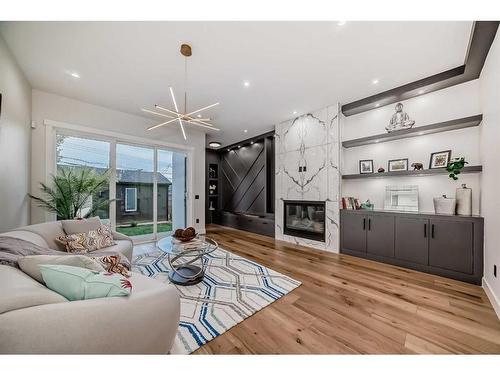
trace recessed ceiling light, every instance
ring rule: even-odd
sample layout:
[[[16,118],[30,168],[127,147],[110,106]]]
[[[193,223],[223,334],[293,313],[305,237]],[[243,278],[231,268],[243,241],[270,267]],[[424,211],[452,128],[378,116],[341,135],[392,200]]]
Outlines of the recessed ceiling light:
[[[250,144],[253,145],[254,143],[254,141],[251,141]]]
[[[418,135],[423,135],[425,133],[423,132],[419,132]]]
[[[249,81],[244,81],[243,84],[245,87],[249,87],[250,84]]]
[[[244,133],[247,133],[249,131],[246,129],[245,128]]]
[[[297,111],[293,111],[293,114],[296,115],[297,113]]]
[[[80,74],[79,74],[76,72],[73,72],[69,73],[71,77],[76,78],[74,79],[78,79],[80,78]]]
[[[342,26],[346,24],[346,21],[338,21],[337,25],[340,26]]]
[[[373,81],[372,79],[372,84],[378,84],[379,83],[379,79],[374,79]]]
[[[242,148],[241,147],[241,145],[238,145],[238,149]]]
[[[211,142],[210,141],[209,146],[213,148],[217,148],[221,146],[221,143],[219,142],[217,142],[213,141],[215,142]]]
[[[197,117],[200,118],[203,116],[200,114],[198,114]]]
[[[420,93],[420,95],[425,93],[425,90],[421,89],[423,90],[419,90],[418,93],[419,95]]]
[[[226,150],[229,152],[232,150],[229,148]]]
[[[375,140],[375,143],[379,143],[379,140]]]
[[[375,107],[379,107],[380,105],[381,104],[377,103],[376,102]]]

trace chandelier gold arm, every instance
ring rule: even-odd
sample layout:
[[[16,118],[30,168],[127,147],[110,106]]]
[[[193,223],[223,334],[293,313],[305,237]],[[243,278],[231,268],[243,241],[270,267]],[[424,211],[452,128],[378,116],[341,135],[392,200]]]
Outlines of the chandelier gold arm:
[[[149,113],[160,116],[172,119],[175,119],[180,116],[178,116],[174,117],[170,115],[168,115],[161,113],[153,111],[143,108],[141,108],[141,111]]]
[[[164,126],[177,120],[179,118],[175,118],[173,119],[163,123],[157,124],[159,125],[152,126],[146,129],[149,131],[157,128],[158,128],[162,126]]]
[[[173,111],[159,105],[154,104],[155,108],[160,109],[164,111],[168,112],[177,116],[177,117],[181,117],[184,115],[178,112]]]
[[[210,124],[197,122],[191,121],[186,121],[188,124],[198,126],[212,130],[216,131],[220,131],[220,129],[215,127]]]
[[[217,103],[215,103],[211,105],[207,106],[197,110],[186,114],[186,116],[190,116],[201,111],[211,108],[220,104],[218,101]]]

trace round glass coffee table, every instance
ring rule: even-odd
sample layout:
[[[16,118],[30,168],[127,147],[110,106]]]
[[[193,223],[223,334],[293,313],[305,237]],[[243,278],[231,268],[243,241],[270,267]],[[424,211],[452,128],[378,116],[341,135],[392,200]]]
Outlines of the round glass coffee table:
[[[206,266],[206,262],[204,262],[204,257],[213,252],[218,248],[217,242],[211,238],[200,236],[188,242],[182,242],[170,236],[162,239],[157,242],[157,246],[163,251],[167,253],[167,259],[170,269],[168,276],[170,281],[175,284],[184,286],[197,284],[202,281],[205,274]]]

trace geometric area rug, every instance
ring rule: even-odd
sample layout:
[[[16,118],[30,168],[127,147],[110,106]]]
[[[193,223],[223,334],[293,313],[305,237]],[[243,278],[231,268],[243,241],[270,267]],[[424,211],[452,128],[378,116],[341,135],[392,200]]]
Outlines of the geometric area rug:
[[[257,263],[219,248],[204,258],[207,266],[205,277],[203,281],[196,285],[184,286],[175,285],[179,293],[181,302],[179,330],[170,354],[189,354],[263,308],[287,294],[302,283]],[[166,253],[160,250],[138,255],[132,260],[132,270],[169,284],[168,275],[169,267]]]

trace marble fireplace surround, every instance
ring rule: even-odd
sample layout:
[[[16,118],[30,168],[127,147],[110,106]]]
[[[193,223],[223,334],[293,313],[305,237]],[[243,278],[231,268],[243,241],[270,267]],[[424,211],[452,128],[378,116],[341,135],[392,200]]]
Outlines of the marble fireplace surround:
[[[295,118],[276,125],[275,154],[275,231],[277,239],[332,252],[338,252],[339,246],[339,197],[340,185],[339,162],[340,147],[339,138],[339,105],[334,105]],[[307,201],[324,201],[326,214],[325,232],[325,242],[317,241],[300,237],[287,235],[283,233],[284,213],[284,200]]]

